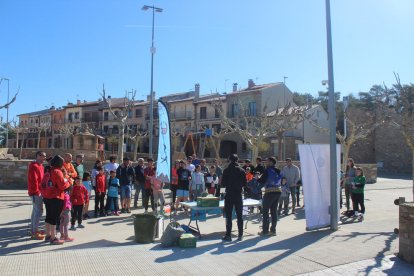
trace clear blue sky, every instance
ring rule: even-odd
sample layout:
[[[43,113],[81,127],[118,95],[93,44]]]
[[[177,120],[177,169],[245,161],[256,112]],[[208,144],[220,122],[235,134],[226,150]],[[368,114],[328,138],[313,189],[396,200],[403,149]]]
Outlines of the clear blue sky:
[[[0,0],[0,77],[10,78],[10,95],[20,87],[18,101],[10,107],[10,119],[19,114],[39,110],[52,105],[61,106],[78,99],[90,101],[99,99],[103,82],[108,94],[114,97],[123,97],[126,90],[136,89],[138,98],[143,100],[150,90],[150,54],[152,13],[140,10],[144,4],[160,6],[165,12],[156,14],[155,42],[157,49],[154,66],[154,88],[157,97],[171,93],[193,90],[195,82],[201,83],[201,93],[230,91],[233,82],[237,82],[241,88],[246,87],[249,77],[259,83],[280,82],[287,75],[286,84],[293,91],[315,94],[323,89],[321,80],[327,79],[325,0],[266,0],[258,1],[236,0],[178,0],[174,1],[102,0]],[[344,95],[366,91],[374,84],[386,83],[390,85],[394,82],[393,72],[399,72],[403,84],[412,82],[414,59],[414,16],[414,0],[331,0],[335,90]],[[3,82],[0,87],[0,104],[4,103],[8,86]],[[0,115],[5,119],[6,111],[0,109]]]

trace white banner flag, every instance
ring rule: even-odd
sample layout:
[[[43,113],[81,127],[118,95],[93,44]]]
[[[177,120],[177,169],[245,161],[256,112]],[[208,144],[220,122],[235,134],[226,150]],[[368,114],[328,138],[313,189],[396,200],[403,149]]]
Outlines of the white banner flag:
[[[329,208],[331,203],[330,163],[330,144],[303,144],[299,146],[299,150],[301,170],[301,176],[302,180],[305,206],[306,229],[310,230],[330,226],[330,215]],[[341,150],[340,145],[337,145],[337,167],[338,173],[340,169],[340,156]],[[339,199],[339,188],[338,189],[337,199]],[[339,186],[339,176],[338,178],[338,188]],[[338,209],[339,207],[339,200],[338,201]]]
[[[170,130],[169,117],[168,112],[164,104],[160,101],[158,101],[159,126],[159,130],[158,153],[158,157],[156,167],[156,177],[160,180],[164,182],[169,183],[171,179],[171,174],[170,176],[171,168],[171,155]]]

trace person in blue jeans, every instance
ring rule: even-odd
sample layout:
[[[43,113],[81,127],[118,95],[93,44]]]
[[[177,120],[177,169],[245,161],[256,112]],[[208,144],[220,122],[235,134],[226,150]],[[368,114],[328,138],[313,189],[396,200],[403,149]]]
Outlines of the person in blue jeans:
[[[118,191],[120,184],[119,185],[119,180],[116,176],[116,171],[112,170],[110,172],[110,177],[108,181],[108,191],[107,195],[106,212],[108,216],[109,214],[111,206],[112,205],[113,205],[114,210],[113,214],[119,216],[119,214],[118,209],[119,211],[118,202]]]
[[[116,173],[116,177],[119,179],[121,191],[121,202],[122,206],[121,213],[131,213],[130,209],[131,195],[131,186],[132,184],[135,180],[135,172],[132,166],[131,165],[130,160],[127,156],[123,158],[123,163],[117,168]]]
[[[277,214],[277,208],[280,196],[281,196],[281,175],[280,171],[276,166],[276,159],[273,157],[269,157],[267,160],[267,167],[265,171],[259,181],[263,185],[265,189],[265,193],[263,197],[263,208],[262,206],[263,218],[262,231],[257,233],[262,236],[268,235],[272,236],[276,236]],[[269,231],[269,211],[271,216],[271,220],[270,233]]]

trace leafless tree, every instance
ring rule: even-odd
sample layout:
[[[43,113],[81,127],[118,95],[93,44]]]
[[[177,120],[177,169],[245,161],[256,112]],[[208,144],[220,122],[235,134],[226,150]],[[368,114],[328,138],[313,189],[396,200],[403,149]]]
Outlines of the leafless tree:
[[[64,137],[63,144],[63,145],[65,149],[69,149],[69,138],[73,136],[75,131],[75,127],[74,126],[67,123],[63,123],[57,130],[57,132]]]
[[[148,130],[145,130],[140,127],[142,126],[136,126],[138,127],[131,129],[132,128],[128,127],[127,135],[126,133],[127,138],[134,142],[134,149],[133,160],[136,161],[137,159],[137,151],[139,147],[140,141],[149,135],[149,134]]]
[[[127,125],[127,121],[128,115],[131,112],[134,102],[136,91],[131,92],[131,98],[127,97],[128,93],[127,91],[125,96],[123,104],[119,106],[113,107],[111,98],[107,98],[106,93],[104,87],[101,95],[114,119],[117,123],[120,133],[118,141],[118,160],[123,160],[123,146],[125,138],[125,130]],[[116,108],[116,113],[114,109],[114,108]]]
[[[35,127],[36,131],[38,135],[37,142],[37,147],[39,150],[40,146],[40,140],[42,132],[44,132],[44,136],[46,141],[47,139],[47,132],[50,128],[51,127],[51,123],[49,122],[40,122],[38,126]],[[47,145],[46,146],[47,148]]]

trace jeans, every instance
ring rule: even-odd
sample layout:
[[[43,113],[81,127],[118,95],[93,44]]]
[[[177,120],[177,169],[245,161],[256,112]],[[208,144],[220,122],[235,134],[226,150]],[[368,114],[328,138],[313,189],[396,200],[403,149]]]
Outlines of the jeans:
[[[284,214],[287,215],[288,215],[289,198],[289,194],[288,196],[280,197],[278,203],[278,213],[280,216],[282,209],[282,205],[284,208]]]
[[[41,216],[42,216],[43,210],[43,199],[41,196],[33,195],[34,196],[30,196],[32,203],[32,207],[33,207],[31,215],[31,232],[34,233],[39,230],[38,229],[39,225]]]
[[[141,193],[142,200],[143,202],[144,194],[144,184],[136,184],[135,186],[134,203],[134,207],[137,207],[138,206],[138,202],[139,194]]]
[[[268,233],[269,231],[269,212],[270,210],[271,220],[272,218],[270,230],[272,232],[276,232],[277,217],[277,213],[276,211],[281,193],[279,192],[273,192],[269,193],[265,193],[264,197],[263,198],[263,225],[262,229],[263,233]]]
[[[292,199],[292,211],[295,210],[296,204],[296,187],[290,187],[290,195]]]
[[[232,219],[233,207],[234,207],[237,217],[238,233],[239,237],[243,235],[243,216],[242,218],[243,201],[241,195],[242,194],[235,196],[230,196],[226,194],[224,210],[225,210],[226,220],[226,236],[231,236],[232,226]]]
[[[118,197],[108,197],[110,196],[107,197],[106,208],[105,208],[107,213],[109,213],[109,212],[111,208],[112,205],[114,211],[117,212],[118,212],[119,208],[118,203]]]

